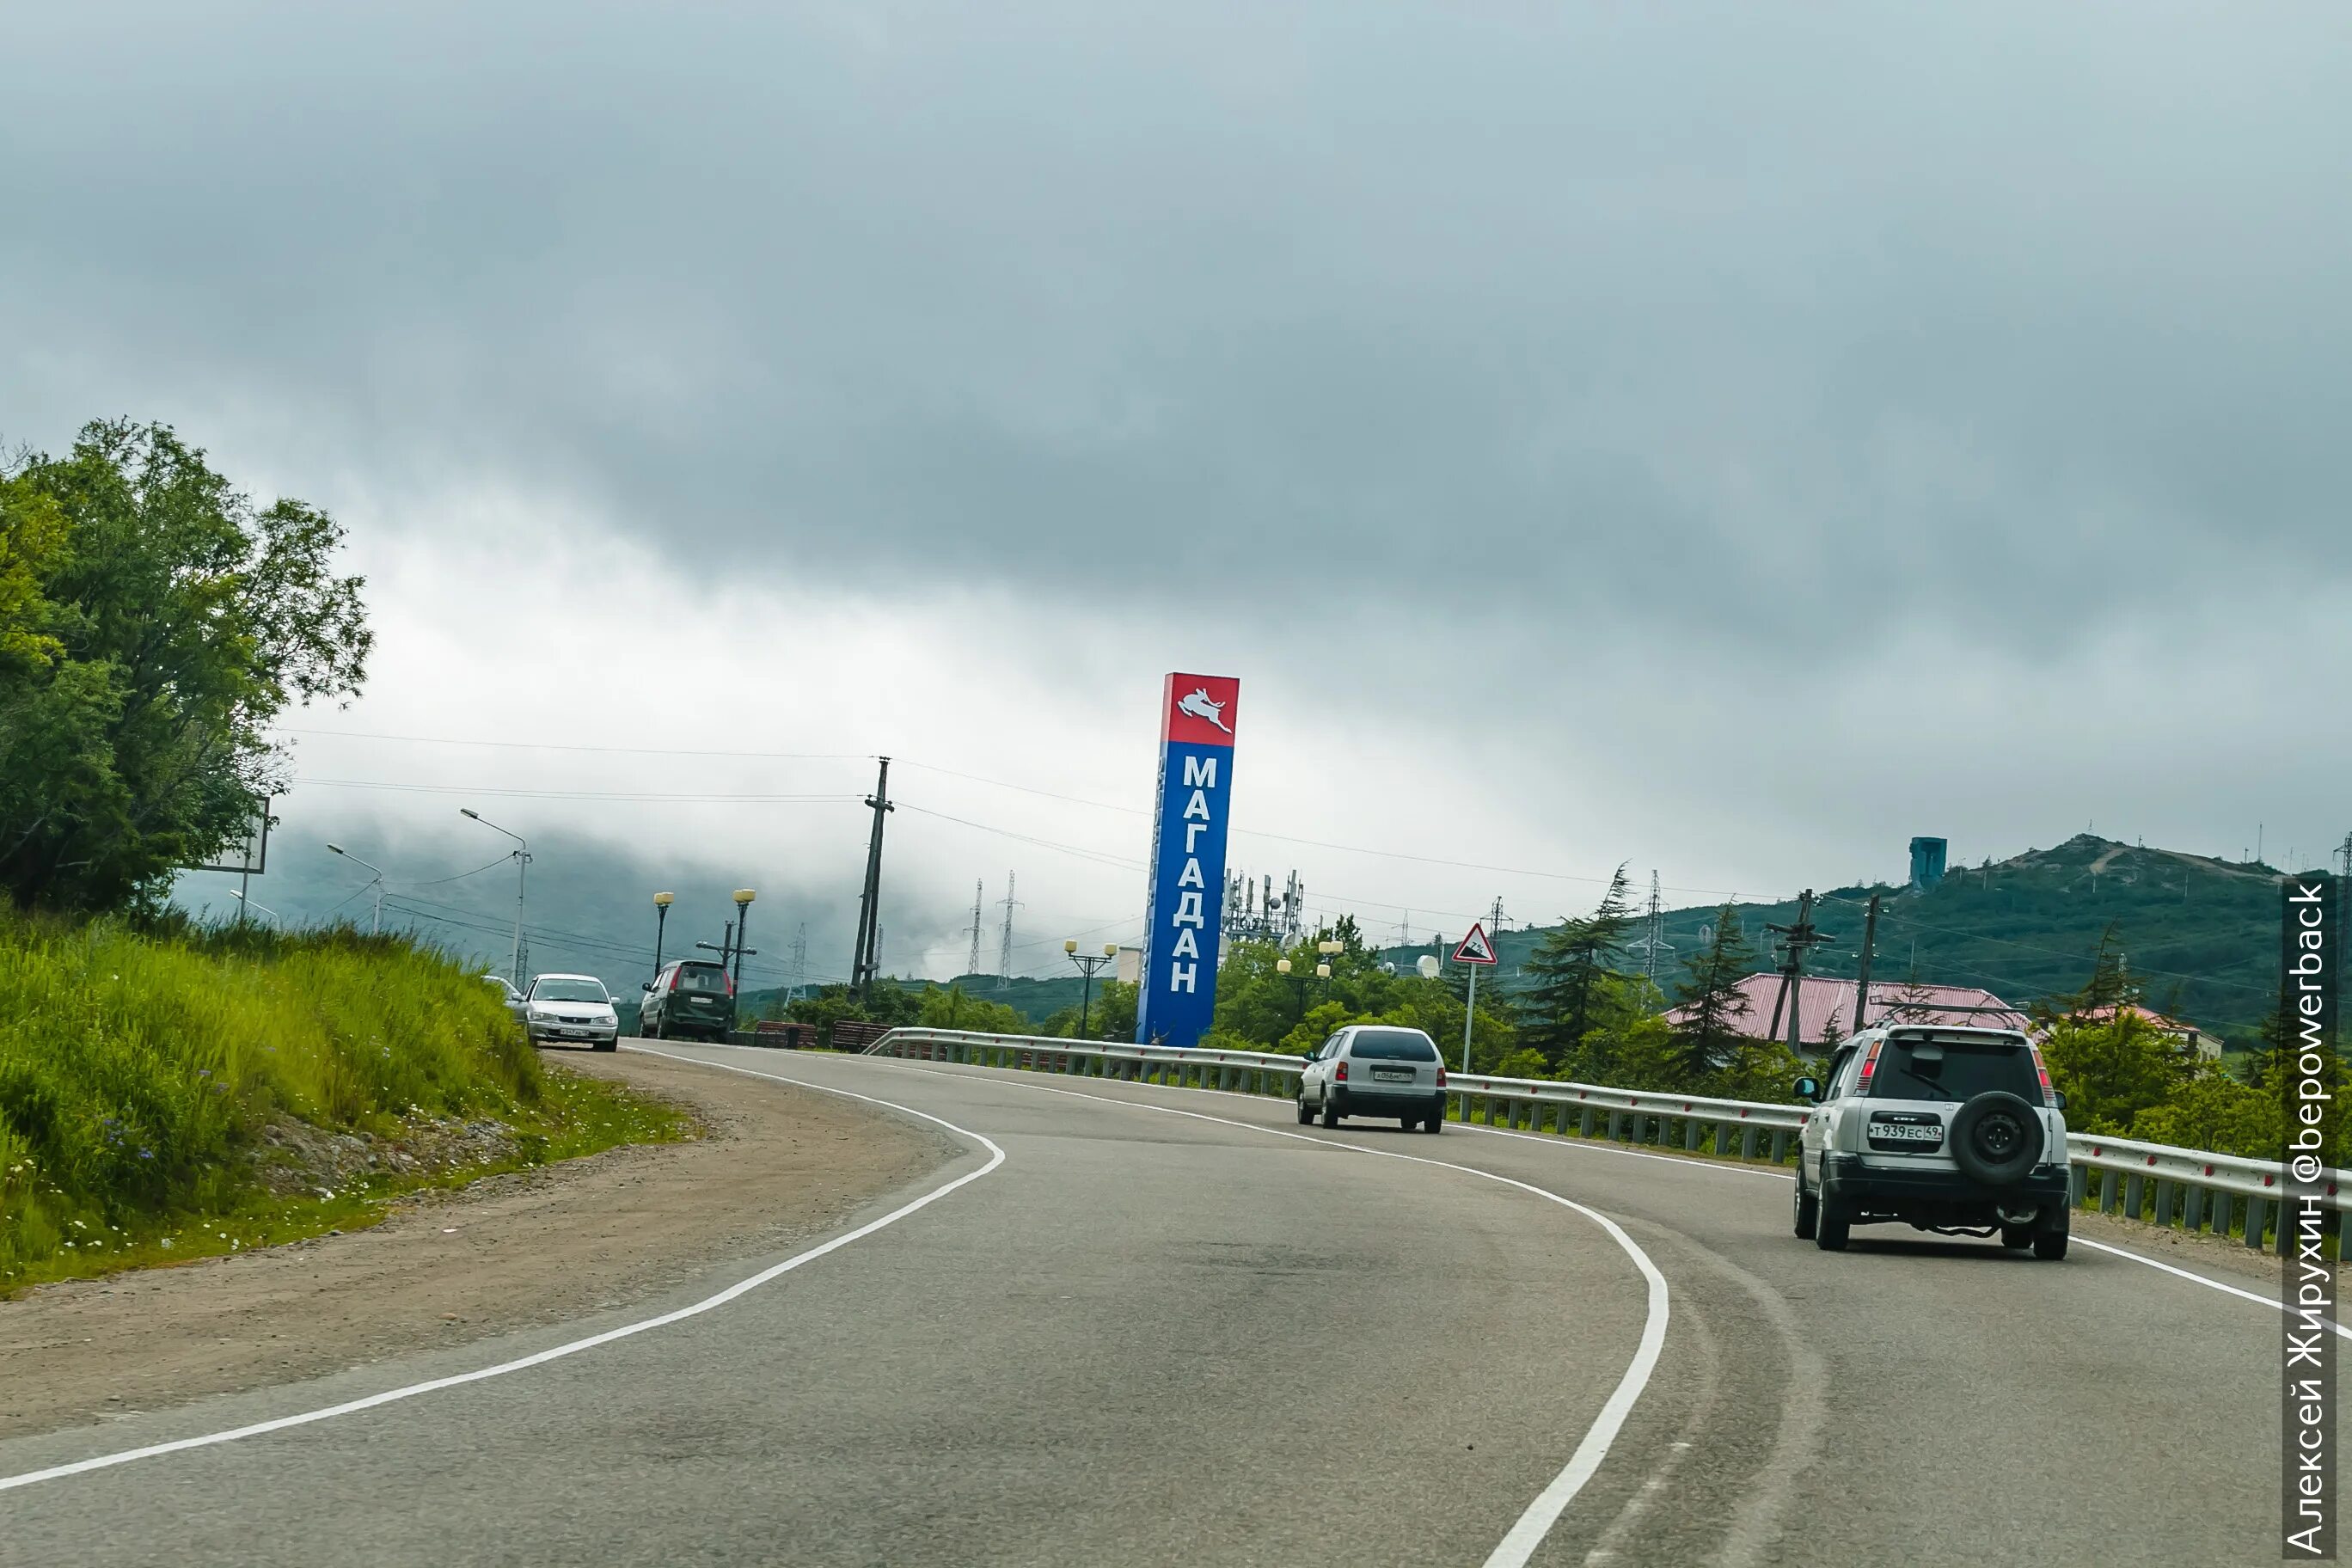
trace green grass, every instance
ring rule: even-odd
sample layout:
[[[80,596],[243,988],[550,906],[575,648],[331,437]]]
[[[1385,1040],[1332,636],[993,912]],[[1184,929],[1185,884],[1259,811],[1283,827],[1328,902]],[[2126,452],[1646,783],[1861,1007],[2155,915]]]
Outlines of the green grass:
[[[604,1082],[545,1071],[490,988],[452,959],[396,938],[371,938],[343,928],[296,934],[180,928],[146,935],[114,921],[73,924],[0,912],[0,1290],[129,1266],[229,1251],[373,1222],[398,1194],[639,1142],[689,1135],[682,1113]],[[498,1122],[511,1132],[501,1157],[365,1178],[289,1196],[270,1190],[253,1158],[266,1127],[289,1121],[388,1141],[444,1118]]]

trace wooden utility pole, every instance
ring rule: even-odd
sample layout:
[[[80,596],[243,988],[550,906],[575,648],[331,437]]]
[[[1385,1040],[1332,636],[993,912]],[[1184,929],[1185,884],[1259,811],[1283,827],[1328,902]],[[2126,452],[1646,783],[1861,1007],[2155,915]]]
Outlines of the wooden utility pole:
[[[1874,891],[1869,900],[1866,914],[1864,937],[1859,959],[1857,990],[1852,1032],[1858,1032],[1869,1026],[1866,1012],[1874,945],[1875,928],[1882,896]]]
[[[1795,922],[1788,925],[1767,923],[1766,930],[1782,936],[1781,985],[1776,1000],[1770,1037],[1779,1037],[1780,1021],[1785,1006],[1789,1021],[1787,1041],[1792,1053],[1801,1053],[1801,983],[1806,952],[1824,940],[1811,920],[1814,892],[1810,888],[1801,893]]]

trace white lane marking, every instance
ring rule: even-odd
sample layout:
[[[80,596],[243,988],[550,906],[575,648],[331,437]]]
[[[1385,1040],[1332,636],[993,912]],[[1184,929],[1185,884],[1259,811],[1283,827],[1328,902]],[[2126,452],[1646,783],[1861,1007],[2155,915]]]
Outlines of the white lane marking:
[[[645,1052],[683,1062],[793,1084],[897,1110],[932,1122],[985,1147],[992,1156],[983,1166],[933,1189],[888,1214],[770,1267],[711,1296],[683,1308],[488,1367],[408,1385],[311,1411],[0,1478],[0,1492],[186,1450],[215,1446],[342,1416],[454,1387],[515,1373],[688,1320],[724,1305],[808,1263],[885,1228],[996,1170],[1007,1159],[1004,1151],[987,1137],[926,1112],[864,1094],[663,1051]]]
[[[1486,1561],[1486,1568],[1523,1568],[1559,1517],[1597,1471],[1651,1377],[1662,1352],[1669,1317],[1669,1290],[1664,1278],[1649,1257],[1614,1220],[1581,1204],[1530,1184],[1474,1167],[1165,1106],[991,1076],[987,1080],[1008,1087],[1199,1121],[1254,1132],[1453,1171],[1515,1188],[1575,1211],[1601,1228],[1636,1265],[1647,1285],[1645,1324],[1632,1362],[1564,1468],[1526,1510]],[[861,1058],[929,1076],[965,1078],[892,1058]]]
[[[1601,1148],[1559,1141],[1559,1135],[1531,1134],[1467,1124],[1469,1130],[1517,1140],[1541,1142],[1567,1152],[1611,1153],[1655,1160],[1726,1173],[1789,1181],[1796,1179],[1790,1172],[1724,1164],[1605,1147]],[[2289,1310],[2282,1300],[2241,1288],[2115,1245],[2095,1241],[2075,1234],[2071,1239],[2072,1245],[2087,1247],[2157,1269],[2183,1279],[2284,1312]],[[2352,1327],[2337,1321],[2330,1326],[2337,1335],[2352,1341]]]

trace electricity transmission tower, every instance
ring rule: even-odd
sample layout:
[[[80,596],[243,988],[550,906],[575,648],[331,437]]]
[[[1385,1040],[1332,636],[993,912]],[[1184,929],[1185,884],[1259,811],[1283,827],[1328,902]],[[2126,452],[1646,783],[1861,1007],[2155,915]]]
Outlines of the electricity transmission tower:
[[[1664,939],[1662,889],[1657,871],[1653,869],[1643,937],[1628,945],[1631,950],[1641,954],[1644,975],[1654,986],[1662,958],[1670,957],[1675,950]]]
[[[1004,911],[1002,923],[998,973],[1001,989],[1009,982],[1013,970],[1013,912],[1020,902],[1015,896],[1015,874],[1008,870],[1007,893],[1000,902]]]
[[[983,884],[982,880],[975,879],[975,897],[970,935],[970,950],[965,972],[968,975],[980,973],[982,931],[982,928]]]
[[[799,924],[792,950],[792,970],[793,980],[792,997],[796,1000],[798,990],[806,981],[807,930],[806,921]]]

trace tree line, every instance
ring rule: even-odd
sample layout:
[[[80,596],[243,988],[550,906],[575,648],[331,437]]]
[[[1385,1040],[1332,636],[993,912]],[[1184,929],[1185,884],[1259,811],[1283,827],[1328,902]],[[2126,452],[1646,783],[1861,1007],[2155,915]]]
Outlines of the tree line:
[[[1471,1072],[1781,1103],[1794,1102],[1793,1081],[1811,1068],[1780,1042],[1766,1040],[1739,984],[1761,968],[1761,957],[1729,905],[1663,988],[1633,964],[1632,937],[1640,923],[1622,867],[1594,910],[1547,931],[1525,967],[1528,984],[1512,994],[1483,987],[1470,1016],[1465,967],[1452,964],[1432,979],[1385,962],[1349,916],[1293,943],[1248,939],[1226,944],[1206,1047],[1306,1055],[1349,1024],[1386,1024],[1420,1028],[1437,1041],[1450,1067],[1462,1067],[1465,1016]],[[2072,1129],[2254,1157],[2276,1156],[2285,1129],[2278,1087],[2291,1044],[2282,1013],[2263,1024],[2263,1046],[2236,1070],[2192,1052],[2135,1010],[2143,992],[2109,930],[2081,989],[2038,999],[2026,1008]],[[840,985],[793,1004],[789,1016],[822,1025],[845,1016],[891,1024],[1076,1038],[1080,1009],[1068,1008],[1036,1025],[1010,1005],[949,987],[885,985],[866,1004]],[[1136,1016],[1135,987],[1112,984],[1098,989],[1084,1031],[1089,1040],[1132,1041]],[[2337,1160],[2352,1162],[2352,1138]]]

